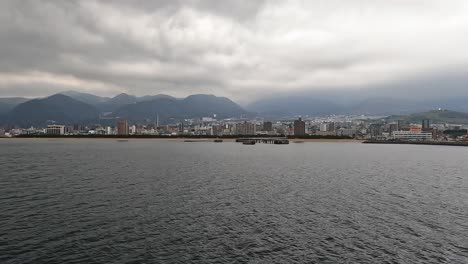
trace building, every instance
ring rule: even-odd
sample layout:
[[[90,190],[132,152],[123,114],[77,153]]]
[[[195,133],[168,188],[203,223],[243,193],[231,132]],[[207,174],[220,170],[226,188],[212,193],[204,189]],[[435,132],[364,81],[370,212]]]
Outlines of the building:
[[[410,127],[409,123],[407,121],[403,120],[398,120],[397,123],[397,130],[400,131],[409,131]]]
[[[46,129],[46,134],[49,135],[64,135],[65,133],[65,126],[61,125],[48,125]]]
[[[236,134],[239,135],[255,135],[255,124],[251,123],[249,123],[245,121],[245,122],[237,124],[236,127]]]
[[[397,124],[393,123],[388,125],[388,129],[387,131],[391,134],[395,131],[399,130],[397,128]]]
[[[326,123],[321,123],[319,128],[320,132],[327,132],[328,130],[328,124]]]
[[[423,119],[422,122],[422,129],[423,131],[427,131],[431,129],[430,122],[430,120],[428,119]]]
[[[266,121],[268,122],[264,122],[263,125],[263,131],[265,131],[269,132],[273,131],[273,126],[272,122]]]
[[[128,121],[126,120],[122,120],[118,122],[117,127],[117,135],[122,136],[128,136],[129,134],[129,130]]]
[[[369,128],[370,136],[370,137],[374,139],[375,138],[381,137],[383,133],[383,129],[382,125],[378,124],[371,124]]]
[[[303,118],[299,118],[299,119],[294,121],[294,135],[297,136],[302,136],[306,135],[305,130],[305,122],[301,119]]]
[[[413,132],[422,132],[422,127],[418,125],[411,125],[410,127],[410,131]]]
[[[397,140],[408,141],[428,141],[432,140],[433,136],[434,135],[430,132],[422,132],[404,131],[394,131],[392,135],[393,139]]]

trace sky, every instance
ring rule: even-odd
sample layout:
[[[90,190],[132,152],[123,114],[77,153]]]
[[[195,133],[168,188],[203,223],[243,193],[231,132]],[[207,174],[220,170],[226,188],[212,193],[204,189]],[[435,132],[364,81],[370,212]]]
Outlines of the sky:
[[[468,70],[468,1],[464,0],[306,0],[302,1],[274,0],[254,1],[224,0],[98,1],[84,0],[80,1],[4,0],[0,2],[0,97],[23,96],[29,97],[44,96],[67,90],[72,90],[106,96],[112,96],[123,92],[136,95],[167,94],[180,97],[200,93],[206,93],[224,96],[243,102],[250,102],[268,95],[319,91],[356,90],[369,89],[378,95],[379,89],[388,89],[405,82],[427,84],[431,79],[448,80],[447,85],[441,84],[445,92],[450,92],[451,83],[458,83],[454,89],[463,90],[460,85]]]

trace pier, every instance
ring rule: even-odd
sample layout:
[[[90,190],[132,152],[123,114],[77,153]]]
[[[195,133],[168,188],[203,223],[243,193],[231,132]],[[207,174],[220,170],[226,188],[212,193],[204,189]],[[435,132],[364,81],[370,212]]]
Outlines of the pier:
[[[236,142],[242,143],[247,142],[251,142],[267,144],[289,144],[289,140],[285,138],[240,138],[236,139]]]

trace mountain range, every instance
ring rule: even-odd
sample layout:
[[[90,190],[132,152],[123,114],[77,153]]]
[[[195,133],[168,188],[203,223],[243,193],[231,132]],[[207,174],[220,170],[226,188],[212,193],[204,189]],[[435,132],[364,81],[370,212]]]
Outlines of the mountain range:
[[[443,97],[435,99],[422,99],[415,97],[411,97],[401,98],[388,96],[368,97],[349,94],[331,94],[327,95],[299,94],[300,95],[282,96],[261,99],[248,105],[247,110],[258,113],[263,116],[274,116],[278,117],[295,116],[315,116],[336,114],[357,115],[389,115],[400,114],[405,115],[437,109],[448,109],[460,112],[468,112],[468,97]]]
[[[165,95],[159,95],[138,97],[126,94],[120,94],[112,98],[99,96],[71,91],[67,91],[44,98],[33,99],[19,98],[4,98],[0,100],[5,106],[0,118],[0,124],[16,125],[21,127],[36,126],[42,126],[53,123],[63,124],[84,123],[115,123],[115,119],[127,119],[132,122],[155,122],[158,116],[162,124],[172,119],[176,121],[189,118],[199,118],[209,116],[216,116],[220,118],[238,117],[250,114],[228,98],[202,94],[189,96],[185,98],[176,98]]]
[[[227,98],[201,94],[189,96],[185,98],[178,98],[163,94],[142,96],[140,97],[123,93],[113,97],[104,97],[73,91],[66,91],[49,97],[32,99],[19,97],[11,98],[0,98],[0,125],[5,124],[25,126],[39,126],[54,122],[67,124],[81,122],[104,122],[115,123],[115,119],[124,118],[132,122],[154,122],[158,116],[161,123],[177,120],[215,115],[220,118],[224,118],[259,115],[266,118],[277,118],[297,116],[319,116],[335,114],[376,115],[406,115],[429,111],[440,108],[463,112],[468,112],[468,97],[448,97],[428,100],[424,100],[413,97],[404,98],[384,97],[365,97],[349,93],[331,94],[297,94],[263,98],[248,105],[244,108]]]

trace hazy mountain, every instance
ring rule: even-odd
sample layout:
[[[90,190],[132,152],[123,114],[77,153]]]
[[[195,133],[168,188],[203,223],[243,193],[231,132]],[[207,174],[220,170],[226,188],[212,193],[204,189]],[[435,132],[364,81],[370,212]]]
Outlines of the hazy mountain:
[[[20,97],[12,97],[10,98],[0,98],[0,115],[4,115],[8,113],[10,111],[16,106],[27,101],[31,100],[31,99]]]
[[[137,97],[132,95],[129,95],[125,93],[122,93],[118,95],[107,100],[106,101],[96,105],[97,108],[102,112],[113,112],[121,107],[129,104],[133,104],[137,102]]]
[[[411,100],[405,99],[398,99],[386,97],[378,97],[376,98],[371,98],[363,100],[363,101],[350,106],[345,111],[350,114],[380,115],[403,114],[408,114],[417,112],[426,111],[433,109],[423,102],[416,102]]]
[[[285,116],[296,116],[300,115],[304,116],[309,115],[320,115],[335,114],[341,112],[344,107],[328,99],[324,99],[311,97],[295,96],[289,96],[287,97],[277,97],[262,99],[247,106],[247,110],[253,111],[265,116],[276,116],[280,117]]]
[[[67,91],[59,93],[68,96],[74,99],[91,105],[96,106],[105,102],[109,101],[111,99],[108,97],[102,97],[87,93],[83,93],[75,91]]]
[[[139,97],[132,95],[122,93],[114,97],[102,97],[87,93],[83,93],[75,91],[67,91],[59,93],[82,102],[95,106],[99,110],[103,112],[112,112],[123,106],[136,103],[136,102],[149,101],[157,99],[164,98],[175,99],[174,97],[167,95],[162,94],[154,95],[148,95]]]
[[[10,105],[9,105],[5,103],[0,102],[0,116],[4,115],[10,111],[11,109]]]
[[[18,125],[23,127],[34,126],[40,126],[54,121],[59,124],[70,124],[76,122],[92,122],[98,120],[99,116],[98,110],[94,107],[64,95],[60,94],[56,94],[44,99],[36,99],[28,101],[18,105],[12,110],[8,116],[8,123]]]
[[[144,101],[149,101],[159,99],[165,98],[166,99],[177,99],[177,98],[167,95],[163,94],[159,94],[157,95],[148,95],[140,97],[137,97],[137,101],[141,102]]]
[[[402,120],[406,120],[412,123],[421,123],[423,119],[429,119],[433,123],[438,123],[461,124],[468,124],[468,113],[465,113],[448,110],[433,110],[426,112],[413,114],[404,116],[400,115],[393,115],[388,117],[387,120],[391,121]]]
[[[407,114],[422,112],[440,108],[453,110],[463,112],[468,112],[468,97],[448,97],[435,99],[425,100],[415,97],[401,98],[389,97],[366,97],[350,93],[344,95],[342,94],[330,94],[326,95],[306,94],[291,96],[280,96],[266,99],[262,99],[251,104],[246,109],[257,112],[264,116],[287,116],[308,115],[317,116],[331,114],[355,114],[378,115]]]
[[[218,97],[211,95],[193,95],[184,99],[166,98],[161,98],[149,101],[138,102],[134,104],[124,106],[115,112],[115,116],[121,118],[126,118],[133,121],[143,121],[148,120],[155,121],[158,114],[161,121],[172,119],[181,119],[205,117],[216,115],[220,118],[236,117],[247,114],[247,112],[234,102],[224,97]]]

